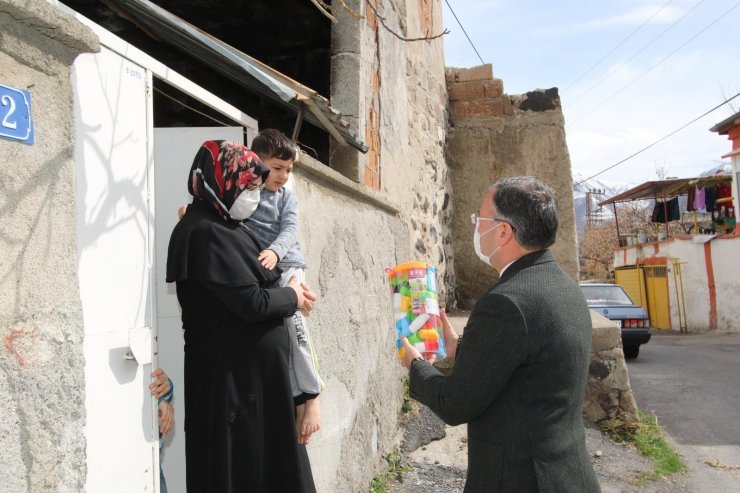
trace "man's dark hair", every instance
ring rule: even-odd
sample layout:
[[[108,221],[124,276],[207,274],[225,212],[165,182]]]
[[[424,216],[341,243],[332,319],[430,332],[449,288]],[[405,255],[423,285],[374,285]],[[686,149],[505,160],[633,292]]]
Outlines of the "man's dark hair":
[[[258,134],[253,140],[251,146],[251,150],[257,154],[263,161],[267,159],[274,158],[290,161],[294,161],[296,156],[296,144],[284,134],[280,131],[275,129],[265,129]]]
[[[532,250],[546,249],[555,242],[559,221],[559,214],[555,194],[551,188],[533,177],[527,176],[520,176],[498,179],[490,188],[495,191],[493,195],[493,202],[497,218],[510,223],[515,230],[515,238],[522,247]]]

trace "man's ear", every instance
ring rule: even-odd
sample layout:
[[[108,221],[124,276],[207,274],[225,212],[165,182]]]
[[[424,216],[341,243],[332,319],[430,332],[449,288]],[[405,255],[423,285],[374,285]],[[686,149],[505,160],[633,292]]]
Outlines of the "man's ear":
[[[501,239],[505,244],[514,239],[514,232],[510,224],[506,222],[502,224],[501,232],[499,234],[501,235]]]

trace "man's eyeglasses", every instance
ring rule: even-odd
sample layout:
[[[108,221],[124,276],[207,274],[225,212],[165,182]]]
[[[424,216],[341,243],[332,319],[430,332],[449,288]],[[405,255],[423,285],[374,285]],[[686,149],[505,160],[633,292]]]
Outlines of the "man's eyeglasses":
[[[509,221],[495,217],[489,218],[484,217],[480,217],[478,213],[472,213],[470,217],[472,225],[477,225],[479,220],[486,220],[498,222],[502,222],[508,224],[515,233],[516,229]]]

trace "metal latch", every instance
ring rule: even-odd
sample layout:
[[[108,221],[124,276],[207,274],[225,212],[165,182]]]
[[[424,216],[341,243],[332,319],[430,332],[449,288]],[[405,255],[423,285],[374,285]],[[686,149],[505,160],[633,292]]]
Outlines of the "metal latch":
[[[152,364],[152,334],[151,327],[143,327],[139,328],[129,329],[129,348],[123,357],[128,360],[136,360],[137,364],[142,365]]]

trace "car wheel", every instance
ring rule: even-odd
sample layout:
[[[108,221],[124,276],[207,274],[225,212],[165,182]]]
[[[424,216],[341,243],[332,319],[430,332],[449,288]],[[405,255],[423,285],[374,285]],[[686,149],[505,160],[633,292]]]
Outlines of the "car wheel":
[[[637,358],[639,353],[640,348],[639,344],[634,346],[628,346],[623,348],[624,355],[626,359],[633,359]]]

